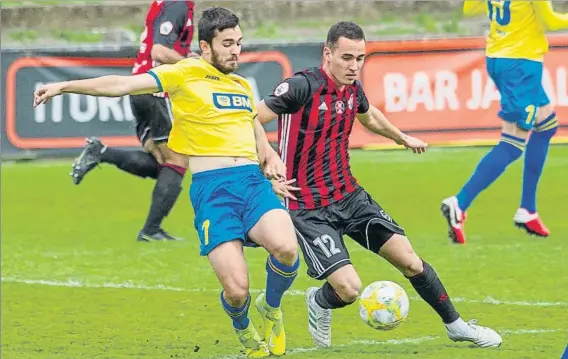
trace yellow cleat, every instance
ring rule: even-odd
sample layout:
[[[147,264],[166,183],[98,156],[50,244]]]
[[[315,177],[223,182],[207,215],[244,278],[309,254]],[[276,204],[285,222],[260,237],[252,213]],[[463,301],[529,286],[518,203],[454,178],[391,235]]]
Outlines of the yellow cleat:
[[[249,358],[264,358],[270,356],[270,352],[265,342],[261,340],[261,339],[258,333],[250,321],[248,327],[244,329],[235,329],[235,331],[239,340],[244,348],[240,351],[244,354]]]
[[[268,349],[273,355],[278,356],[284,355],[286,351],[286,337],[284,327],[283,325],[282,312],[280,308],[273,308],[268,305],[265,300],[265,294],[263,293],[255,300],[255,305],[261,316],[263,317],[264,321],[265,340],[268,345]]]

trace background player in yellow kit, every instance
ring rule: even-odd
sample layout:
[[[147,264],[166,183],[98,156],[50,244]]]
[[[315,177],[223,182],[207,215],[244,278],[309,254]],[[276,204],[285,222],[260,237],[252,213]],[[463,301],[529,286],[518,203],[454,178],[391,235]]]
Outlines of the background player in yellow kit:
[[[190,196],[195,213],[195,226],[201,242],[201,255],[207,256],[223,288],[220,299],[225,310],[229,316],[248,357],[265,357],[271,354],[283,355],[287,347],[280,306],[283,294],[290,287],[296,276],[299,262],[295,232],[289,215],[272,189],[271,183],[261,172],[260,161],[269,175],[285,174],[284,166],[268,142],[263,129],[258,121],[251,88],[245,79],[235,74],[241,49],[242,34],[237,16],[224,8],[212,8],[204,11],[198,25],[198,35],[202,57],[198,59],[185,59],[176,64],[159,66],[144,74],[133,76],[107,76],[91,79],[52,84],[41,87],[35,94],[34,105],[39,105],[61,93],[77,93],[100,96],[122,96],[128,94],[167,92],[171,98],[175,120],[167,146],[175,153],[168,161],[173,165],[191,169],[192,177]],[[267,277],[266,293],[257,298],[256,307],[264,318],[265,338],[268,343],[263,342],[248,318],[250,298],[247,268],[243,252],[243,245],[262,246],[270,253],[266,263]]]
[[[543,58],[548,51],[547,30],[555,30],[568,29],[568,14],[561,14],[554,12],[550,1],[521,1],[499,0],[487,1],[473,0],[464,2],[463,12],[467,15],[476,15],[485,13],[490,19],[490,29],[486,46],[486,64],[489,75],[494,82],[501,95],[501,109],[498,116],[502,119],[502,136],[500,141],[480,162],[471,177],[456,196],[446,198],[442,204],[442,213],[448,222],[450,239],[457,243],[465,243],[464,223],[466,211],[478,194],[484,190],[502,174],[508,165],[517,160],[525,150],[522,196],[520,206],[514,217],[515,224],[531,234],[544,237],[549,236],[549,231],[541,221],[536,210],[536,190],[546,159],[551,138],[556,133],[558,124],[554,110],[542,86]],[[526,140],[532,129],[528,144]]]

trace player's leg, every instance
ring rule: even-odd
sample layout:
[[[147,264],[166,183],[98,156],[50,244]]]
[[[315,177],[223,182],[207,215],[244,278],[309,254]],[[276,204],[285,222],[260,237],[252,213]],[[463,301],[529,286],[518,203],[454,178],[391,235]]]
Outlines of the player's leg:
[[[167,143],[172,123],[172,116],[168,99],[159,98],[153,97],[154,107],[154,114],[150,129],[150,135],[152,139],[152,153],[155,153],[156,158],[161,158],[162,160],[152,195],[151,203],[147,218],[143,228],[138,235],[138,240],[143,241],[176,240],[180,239],[172,236],[162,229],[161,225],[164,219],[170,212],[177,200],[182,189],[181,185],[187,168],[187,161],[185,156],[177,154],[167,147]]]
[[[318,280],[326,280],[321,287],[310,287],[306,293],[306,301],[308,313],[308,326],[309,332],[316,345],[320,347],[330,347],[332,342],[331,333],[332,310],[344,307],[354,302],[361,288],[361,282],[352,265],[341,234],[330,223],[334,216],[333,205],[315,210],[299,210],[290,212],[297,234],[297,239],[303,254],[304,261],[307,267],[307,274],[311,277]]]
[[[500,336],[491,329],[475,325],[474,322],[467,323],[461,319],[449,297],[448,293],[434,269],[416,254],[406,236],[403,228],[396,223],[371,196],[364,192],[350,211],[352,220],[347,234],[365,248],[383,257],[399,270],[410,282],[422,299],[430,305],[440,317],[445,325],[450,338],[455,341],[470,341],[481,347],[488,347],[499,346],[502,340]]]
[[[551,139],[557,131],[558,127],[558,123],[554,109],[550,102],[541,82],[543,66],[541,62],[527,62],[527,66],[533,69],[535,89],[534,93],[538,94],[535,102],[540,106],[537,113],[537,117],[534,128],[528,141],[525,155],[523,175],[523,186],[520,207],[514,217],[515,224],[521,228],[523,228],[530,234],[545,237],[551,233],[542,222],[537,212],[536,199],[536,194],[538,185],[546,160]]]
[[[248,238],[266,249],[269,253],[266,263],[267,280],[266,285],[266,293],[258,297],[255,304],[264,320],[265,338],[268,344],[270,351],[273,355],[284,355],[286,350],[286,337],[282,319],[281,302],[284,294],[290,287],[298,274],[299,260],[296,236],[292,222],[289,215],[272,189],[270,182],[264,178],[258,168],[258,173],[247,178],[248,189],[246,199],[246,210],[244,216],[245,227]]]
[[[224,178],[215,174],[213,170],[208,173],[198,173],[193,175],[190,193],[190,197],[195,213],[194,224],[200,240],[200,256],[207,256],[223,288],[220,299],[222,307],[231,320],[236,334],[243,347],[247,356],[252,358],[269,356],[270,352],[260,337],[249,318],[249,309],[251,301],[247,269],[243,251],[243,240],[245,232],[241,216],[244,207],[242,198],[232,191],[227,191],[233,184],[231,177]]]
[[[502,129],[501,140],[480,161],[471,176],[461,189],[457,195],[445,199],[442,203],[441,210],[448,223],[448,232],[450,239],[457,243],[465,243],[464,221],[466,212],[476,197],[500,177],[507,167],[521,156],[525,148],[525,142],[536,118],[536,107],[531,102],[531,91],[523,81],[526,79],[526,71],[522,60],[510,59],[491,59],[487,58],[488,71],[501,95],[501,109],[498,116],[502,119]]]
[[[136,121],[136,133],[146,151],[136,150],[125,150],[109,147],[103,144],[98,138],[94,137],[88,138],[83,150],[73,163],[71,175],[73,181],[76,185],[80,184],[84,177],[100,163],[109,163],[126,172],[144,178],[157,178],[158,174],[158,166],[160,159],[146,149],[153,145],[147,142],[152,139],[149,134],[151,118],[155,115],[153,107],[148,101],[152,101],[153,96],[149,95],[130,96],[131,107]]]

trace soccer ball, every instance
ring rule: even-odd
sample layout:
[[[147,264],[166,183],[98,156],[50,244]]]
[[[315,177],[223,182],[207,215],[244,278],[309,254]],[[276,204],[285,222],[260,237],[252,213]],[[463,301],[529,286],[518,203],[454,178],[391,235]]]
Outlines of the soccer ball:
[[[378,330],[391,330],[397,327],[407,318],[409,310],[409,299],[406,293],[402,287],[395,283],[390,281],[377,281],[367,286],[363,291],[359,299],[360,315],[363,321],[371,327]]]

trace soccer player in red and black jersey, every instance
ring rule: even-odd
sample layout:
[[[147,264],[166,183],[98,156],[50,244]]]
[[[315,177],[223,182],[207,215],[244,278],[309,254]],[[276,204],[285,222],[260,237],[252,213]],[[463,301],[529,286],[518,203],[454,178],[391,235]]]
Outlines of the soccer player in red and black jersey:
[[[257,107],[260,121],[264,123],[278,116],[279,122],[279,150],[287,169],[287,181],[296,180],[299,191],[285,199],[297,232],[298,241],[311,277],[326,281],[321,288],[308,288],[307,296],[309,332],[318,346],[327,347],[331,345],[331,322],[332,310],[354,303],[359,295],[362,283],[350,260],[343,238],[346,234],[362,246],[386,259],[407,277],[417,292],[439,315],[445,324],[448,336],[455,341],[470,341],[482,347],[493,347],[501,345],[501,336],[491,329],[463,321],[455,309],[443,285],[433,268],[415,253],[403,229],[358,183],[351,173],[348,154],[349,136],[356,118],[370,131],[391,139],[416,153],[425,152],[427,144],[418,139],[404,134],[387,120],[380,110],[369,104],[361,84],[357,79],[367,51],[364,34],[359,25],[349,22],[340,22],[330,28],[323,52],[323,64],[321,68],[311,68],[298,73],[280,83]],[[274,187],[280,194],[288,182],[275,182]]]
[[[149,177],[157,179],[152,196],[152,203],[145,225],[138,235],[138,241],[177,240],[161,228],[161,223],[174,205],[181,190],[181,185],[186,169],[165,162],[171,157],[167,142],[173,119],[170,102],[166,93],[130,96],[131,107],[136,121],[136,133],[145,151],[129,151],[107,147],[99,139],[92,137],[87,139],[87,143],[80,156],[75,160],[71,174],[74,183],[79,184],[87,173],[96,167],[100,162],[113,164],[120,169],[143,178]],[[190,47],[194,31],[193,19],[194,11],[194,1],[153,1],[146,16],[145,26],[140,38],[140,46],[132,72],[135,75],[144,73],[161,64],[174,64],[191,55]]]

